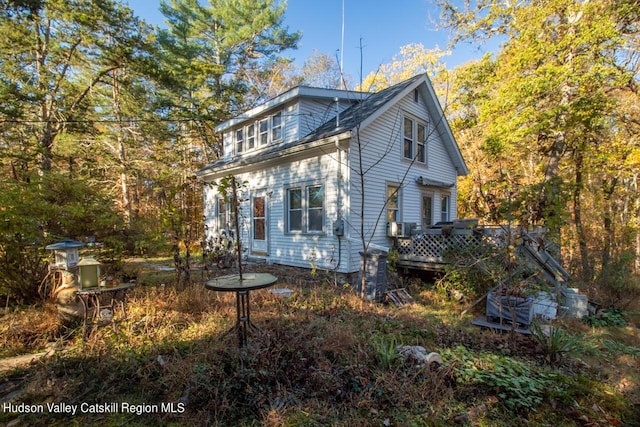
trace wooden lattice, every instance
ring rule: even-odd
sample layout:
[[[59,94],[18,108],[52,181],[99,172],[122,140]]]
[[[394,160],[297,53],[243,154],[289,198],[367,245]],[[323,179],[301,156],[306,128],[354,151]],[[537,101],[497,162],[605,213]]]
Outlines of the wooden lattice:
[[[503,246],[505,241],[505,233],[496,232],[492,230],[492,232],[479,232],[477,231],[445,233],[424,233],[417,234],[408,238],[401,238],[397,239],[397,248],[399,260],[416,261],[421,261],[435,263],[444,263],[446,254],[454,256],[458,254],[476,255],[479,256],[489,249]]]

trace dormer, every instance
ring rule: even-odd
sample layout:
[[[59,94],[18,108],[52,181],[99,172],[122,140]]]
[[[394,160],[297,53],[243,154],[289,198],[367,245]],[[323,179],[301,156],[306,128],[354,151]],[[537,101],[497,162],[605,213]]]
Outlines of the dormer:
[[[339,114],[354,103],[363,99],[367,94],[351,91],[331,89],[314,88],[303,86],[298,86],[234,118],[216,126],[216,132],[222,132],[223,140],[223,158],[227,160],[255,152],[270,146],[294,142],[304,137],[331,119],[339,118]]]

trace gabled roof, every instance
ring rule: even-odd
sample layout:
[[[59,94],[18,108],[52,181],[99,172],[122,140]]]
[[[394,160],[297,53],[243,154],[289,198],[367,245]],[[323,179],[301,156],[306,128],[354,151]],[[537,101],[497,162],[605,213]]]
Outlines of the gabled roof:
[[[289,154],[297,153],[316,146],[331,137],[351,132],[358,127],[363,128],[373,121],[390,108],[400,99],[423,84],[426,88],[426,99],[433,102],[427,102],[427,107],[431,115],[440,119],[436,122],[436,126],[443,140],[445,146],[459,175],[466,175],[468,171],[436,96],[426,74],[420,74],[393,86],[373,94],[352,92],[360,97],[354,104],[305,136],[298,140],[283,144],[274,145],[229,159],[220,159],[197,171],[197,176],[205,176],[209,174],[273,159]],[[274,98],[274,102],[282,103],[284,98],[288,100],[300,96],[314,88],[301,89],[286,92],[279,97]],[[265,111],[277,104],[272,105],[268,102],[263,106],[257,107],[241,117],[245,119],[250,116],[255,115],[257,111]],[[237,118],[226,122],[216,127],[218,131],[239,123],[244,119]],[[316,89],[320,91],[336,91],[321,89]]]
[[[424,75],[417,75],[410,79],[376,93],[370,94],[365,94],[361,101],[356,103],[339,114],[338,126],[336,126],[336,116],[304,137],[303,140],[324,138],[338,134],[347,130],[352,130],[371,121],[367,119],[374,115],[377,117],[393,104],[391,101],[398,97],[404,96],[405,90],[424,78]]]

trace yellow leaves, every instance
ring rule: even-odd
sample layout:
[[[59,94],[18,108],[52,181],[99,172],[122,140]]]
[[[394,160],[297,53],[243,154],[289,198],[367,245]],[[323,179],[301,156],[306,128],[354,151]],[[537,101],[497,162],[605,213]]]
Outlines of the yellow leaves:
[[[427,73],[431,78],[446,70],[445,64],[441,62],[441,58],[450,54],[450,50],[442,50],[438,47],[431,49],[427,49],[420,43],[413,43],[400,47],[399,53],[395,55],[390,63],[380,65],[377,71],[369,74],[363,81],[358,90],[375,92],[399,83],[412,77],[418,74]]]
[[[627,157],[625,161],[625,165],[628,169],[637,171],[640,170],[640,147],[634,147],[631,152],[631,154]]]

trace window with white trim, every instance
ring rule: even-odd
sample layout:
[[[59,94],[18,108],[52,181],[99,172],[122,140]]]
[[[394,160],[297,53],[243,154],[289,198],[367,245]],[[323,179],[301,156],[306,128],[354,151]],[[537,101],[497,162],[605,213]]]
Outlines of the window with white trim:
[[[302,188],[293,188],[288,190],[287,191],[287,198],[288,202],[287,211],[287,226],[288,232],[302,232],[302,216],[303,211],[302,206]]]
[[[228,229],[230,225],[230,213],[229,204],[222,198],[218,198],[216,201],[217,206],[216,207],[216,211],[217,227],[218,231],[222,231]]]
[[[324,196],[324,186],[320,185],[306,185],[308,186],[293,187],[286,190],[287,194],[286,199],[287,203],[286,212],[286,228],[288,233],[296,233],[315,234],[324,232],[325,215]]]
[[[255,146],[255,141],[256,137],[255,132],[255,124],[253,123],[249,125],[248,125],[246,129],[247,129],[247,136],[246,134],[247,143],[246,141],[247,150],[252,150]]]
[[[261,120],[258,123],[258,138],[260,145],[265,145],[268,143],[269,137],[269,120],[270,119],[266,118]]]
[[[282,112],[278,112],[271,117],[271,142],[276,142],[282,140]]]
[[[323,186],[315,186],[307,187],[307,193],[306,195],[308,219],[307,224],[307,232],[323,232],[324,214],[324,195]]]
[[[441,218],[440,220],[444,222],[449,221],[450,221],[450,196],[448,195],[442,195],[441,200]]]
[[[235,133],[236,147],[236,152],[239,153],[243,152],[244,144],[244,135],[242,127],[241,129],[237,129]]]
[[[404,129],[403,150],[403,154],[406,159],[413,160],[413,147],[414,143],[413,124],[413,120],[406,117],[404,119]]]
[[[426,141],[427,133],[425,124],[420,123],[416,123],[416,127],[417,133],[416,137],[417,155],[417,161],[421,163],[425,163],[426,165],[427,159],[427,155],[426,148],[427,150]]]
[[[427,126],[422,122],[420,122],[410,117],[405,116],[403,122],[403,157],[408,160],[415,160],[420,163],[426,164],[427,160]]]
[[[394,222],[398,222],[400,219],[400,186],[395,184],[388,184],[386,190],[386,196],[387,220],[389,223]]]
[[[232,132],[235,144],[235,152],[238,154],[258,148],[273,142],[281,142],[284,137],[284,116],[281,110],[278,112],[250,123]]]

